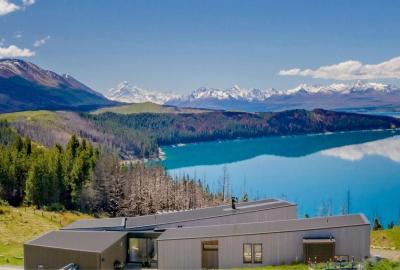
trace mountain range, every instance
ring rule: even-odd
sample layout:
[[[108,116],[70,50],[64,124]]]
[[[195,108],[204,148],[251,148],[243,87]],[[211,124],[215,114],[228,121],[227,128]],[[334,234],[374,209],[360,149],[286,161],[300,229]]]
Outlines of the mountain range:
[[[91,110],[100,107],[117,105],[118,102],[108,100],[104,96],[88,87],[71,76],[66,74],[60,75],[52,71],[43,69],[32,63],[17,59],[0,59],[0,112],[7,112],[27,110],[49,109],[50,110]]]
[[[280,111],[292,109],[304,109],[311,110],[317,108],[332,110],[355,111],[363,110],[400,111],[400,88],[393,85],[379,83],[359,81],[347,84],[313,85],[302,84],[294,88],[282,90],[274,89],[261,89],[257,88],[247,89],[236,86],[226,89],[209,88],[203,87],[184,95],[180,94],[150,91],[131,85],[125,81],[113,88],[104,96],[67,74],[60,75],[52,71],[43,69],[32,63],[17,59],[0,59],[0,112],[7,112],[44,109],[51,110],[63,110],[86,111],[109,106],[118,106],[122,103],[135,103],[152,102],[157,104],[180,107],[254,112],[269,111]]]
[[[185,107],[202,108],[224,110],[239,110],[252,112],[261,111],[278,111],[290,109],[312,109],[319,108],[339,110],[368,109],[395,109],[400,108],[400,88],[393,85],[378,83],[357,81],[357,82],[349,84],[312,85],[302,84],[292,89],[280,90],[272,88],[270,89],[257,89],[259,88],[246,89],[236,86],[226,89],[209,88],[203,87],[198,89],[187,95],[181,95],[151,91],[147,91],[136,86],[132,86],[127,82],[123,82],[116,87],[111,89],[106,96],[113,100],[132,103],[149,101],[154,103]]]

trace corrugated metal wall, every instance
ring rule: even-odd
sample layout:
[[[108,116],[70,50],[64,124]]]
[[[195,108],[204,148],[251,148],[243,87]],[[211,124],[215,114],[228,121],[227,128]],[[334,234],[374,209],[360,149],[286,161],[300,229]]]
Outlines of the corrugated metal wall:
[[[158,241],[158,267],[161,269],[201,269],[201,242],[208,240],[218,240],[219,244],[219,267],[224,268],[243,267],[248,265],[243,263],[243,243],[262,243],[263,249],[263,263],[260,265],[273,265],[286,264],[303,261],[303,238],[314,237],[326,237],[333,236],[336,240],[336,255],[345,255],[354,256],[356,260],[360,260],[369,255],[370,237],[370,229],[369,225],[327,229],[322,230],[287,232],[253,235],[210,238],[194,239]]]

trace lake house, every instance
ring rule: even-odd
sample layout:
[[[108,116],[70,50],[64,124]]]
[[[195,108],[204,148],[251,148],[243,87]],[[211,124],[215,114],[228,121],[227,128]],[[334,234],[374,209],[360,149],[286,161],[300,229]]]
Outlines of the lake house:
[[[221,206],[135,217],[96,219],[77,221],[57,231],[53,231],[25,243],[24,247],[25,269],[57,269],[70,264],[79,265],[80,269],[120,269],[121,265],[137,264],[165,269],[211,269],[286,264],[296,262],[305,262],[309,260],[326,261],[337,256],[345,256],[359,261],[369,256],[370,236],[370,223],[363,214],[297,219],[296,204],[281,200],[268,199]]]

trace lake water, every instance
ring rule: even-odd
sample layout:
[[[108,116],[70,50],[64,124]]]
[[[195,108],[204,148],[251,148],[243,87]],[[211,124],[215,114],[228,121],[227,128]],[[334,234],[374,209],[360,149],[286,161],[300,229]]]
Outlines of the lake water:
[[[185,174],[198,179],[209,185],[210,189],[214,191],[219,190],[224,166],[226,166],[233,194],[239,197],[246,191],[252,199],[269,197],[282,198],[298,203],[298,214],[300,218],[306,214],[313,216],[346,213],[347,209],[352,213],[364,213],[372,220],[376,214],[385,225],[391,221],[398,223],[400,218],[400,131],[366,131],[357,132],[281,137],[271,137],[215,142],[198,143],[172,147],[163,147],[167,159],[162,162],[172,176],[180,176]]]

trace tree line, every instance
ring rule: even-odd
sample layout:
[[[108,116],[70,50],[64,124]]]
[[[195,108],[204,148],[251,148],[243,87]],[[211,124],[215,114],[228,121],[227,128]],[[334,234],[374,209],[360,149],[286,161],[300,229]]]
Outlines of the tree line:
[[[226,199],[219,194],[214,194],[199,181],[185,176],[178,178],[171,178],[163,168],[157,165],[147,165],[142,162],[132,163],[122,163],[115,154],[103,153],[83,139],[72,136],[65,147],[59,145],[49,148],[33,143],[30,139],[19,136],[8,123],[3,121],[0,125],[0,199],[6,201],[12,206],[33,205],[39,208],[46,207],[50,209],[71,209],[96,214],[106,214],[110,216],[153,214],[160,211],[189,209],[219,204]]]
[[[173,178],[161,167],[157,165],[147,165],[142,162],[124,164],[120,163],[116,157],[112,155],[104,155],[99,158],[95,167],[93,180],[86,188],[84,202],[87,211],[95,213],[108,213],[111,217],[120,216],[131,216],[153,214],[162,211],[170,211],[191,209],[221,204],[223,201],[220,193],[212,193],[207,186],[204,186],[201,181],[184,176],[179,178]]]
[[[400,126],[400,120],[389,117],[379,116],[362,115],[317,109],[312,111],[300,110],[293,110],[281,112],[257,113],[233,112],[213,112],[184,114],[160,113],[120,114],[108,112],[96,115],[82,113],[81,117],[89,121],[96,127],[106,133],[111,133],[123,142],[129,143],[130,138],[135,138],[135,154],[139,157],[156,157],[158,153],[158,146],[205,141],[232,139],[240,137],[244,138],[265,136],[288,135],[329,132],[395,128]]]
[[[59,145],[49,148],[43,147],[34,143],[28,138],[23,138],[13,131],[7,122],[0,122],[0,198],[5,201],[14,206],[18,206],[24,203],[30,205],[35,205],[39,207],[47,206],[53,204],[60,204],[69,209],[77,209],[82,193],[83,188],[91,179],[96,159],[99,153],[94,147],[85,140],[79,140],[76,136],[72,136],[65,148]]]

